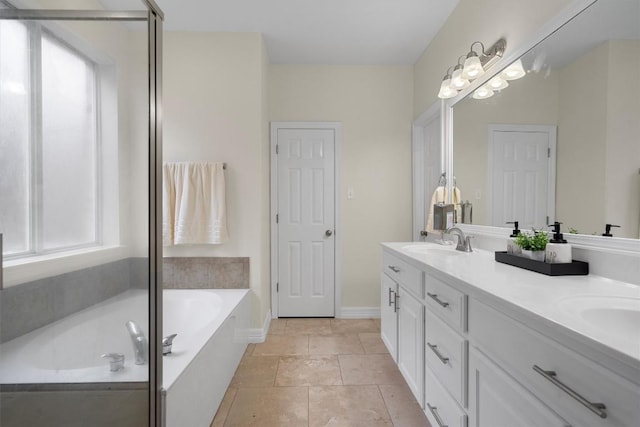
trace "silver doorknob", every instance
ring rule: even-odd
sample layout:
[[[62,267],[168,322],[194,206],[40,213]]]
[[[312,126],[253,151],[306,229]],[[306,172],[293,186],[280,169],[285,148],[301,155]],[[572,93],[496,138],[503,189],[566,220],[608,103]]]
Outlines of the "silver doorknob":
[[[333,234],[333,231],[331,230],[326,230],[325,233],[326,236],[329,237]]]

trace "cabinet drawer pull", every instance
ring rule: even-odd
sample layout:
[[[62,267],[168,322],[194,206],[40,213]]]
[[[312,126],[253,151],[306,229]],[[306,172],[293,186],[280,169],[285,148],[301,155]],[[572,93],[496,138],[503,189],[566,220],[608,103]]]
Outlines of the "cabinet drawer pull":
[[[602,403],[593,403],[591,402],[556,378],[557,375],[555,371],[545,371],[537,365],[533,365],[533,370],[540,374],[546,379],[583,405],[592,412],[603,419],[607,418],[606,406]]]
[[[437,412],[437,407],[432,406],[428,403],[427,402],[427,406],[430,411],[434,417],[439,426],[440,427],[449,427],[445,424],[444,424],[439,415]]]
[[[392,270],[393,272],[398,273],[400,272],[400,268],[396,267],[398,266],[389,265],[388,268]]]
[[[397,292],[394,292],[395,296],[394,301],[394,312],[397,312],[399,308],[398,305],[398,301],[400,297],[399,296]]]
[[[390,305],[394,304],[394,300],[392,298],[392,293],[396,293],[390,288],[388,288],[389,293],[388,294],[388,306],[392,306]]]
[[[427,346],[433,351],[443,364],[447,364],[449,360],[449,358],[445,357],[443,357],[437,348],[437,345],[434,345],[428,342],[427,341]]]
[[[450,304],[439,299],[437,294],[427,293],[428,296],[434,300],[440,305],[445,308],[449,306]]]

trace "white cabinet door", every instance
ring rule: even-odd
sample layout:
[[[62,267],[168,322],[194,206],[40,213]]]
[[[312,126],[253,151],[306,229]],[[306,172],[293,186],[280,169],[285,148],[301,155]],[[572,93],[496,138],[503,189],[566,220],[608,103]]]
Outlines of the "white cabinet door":
[[[416,299],[408,293],[401,287],[399,287],[397,304],[398,316],[398,367],[417,400],[421,405],[424,400],[424,306]]]
[[[396,307],[396,295],[399,285],[385,274],[381,272],[381,305],[380,309],[381,315],[381,337],[393,359],[397,364],[397,343],[398,325]]]
[[[473,346],[469,350],[469,427],[511,427],[515,426],[540,427],[565,427],[570,425],[549,408],[541,402]]]

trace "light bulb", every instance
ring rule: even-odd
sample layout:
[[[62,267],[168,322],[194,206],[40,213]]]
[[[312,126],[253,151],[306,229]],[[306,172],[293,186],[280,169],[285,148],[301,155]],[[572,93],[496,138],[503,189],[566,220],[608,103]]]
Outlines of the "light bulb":
[[[457,90],[461,90],[466,88],[471,84],[468,80],[462,76],[463,70],[461,65],[457,65],[455,68],[451,78],[451,86]]]
[[[491,90],[501,90],[509,86],[508,82],[499,76],[495,76],[489,81],[488,85]]]
[[[515,80],[524,77],[526,74],[520,59],[514,62],[507,67],[501,72],[500,77],[505,80]]]
[[[485,99],[490,97],[494,95],[494,94],[493,90],[492,90],[485,85],[475,90],[472,96],[475,99]]]
[[[464,63],[464,69],[463,67],[462,77],[470,80],[475,79],[483,74],[484,70],[481,64],[480,60],[475,53],[476,52],[471,52],[467,57]]]
[[[458,94],[457,90],[451,86],[451,78],[447,75],[443,81],[439,92],[438,95],[439,98],[444,99],[452,98]]]

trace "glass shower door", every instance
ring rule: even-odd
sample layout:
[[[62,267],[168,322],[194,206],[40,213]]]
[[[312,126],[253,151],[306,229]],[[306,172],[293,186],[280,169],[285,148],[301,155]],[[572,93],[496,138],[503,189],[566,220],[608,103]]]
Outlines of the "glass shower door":
[[[130,12],[109,11],[92,1],[93,10],[53,10],[60,2],[40,1],[31,9],[17,9],[4,0],[0,2],[0,232],[2,236],[2,264],[0,280],[0,426],[136,426],[160,424],[158,392],[162,372],[157,338],[160,328],[159,258],[156,183],[160,146],[159,99],[159,60],[161,17],[153,3],[132,1]],[[66,2],[67,7],[77,4],[86,7],[87,2]]]

